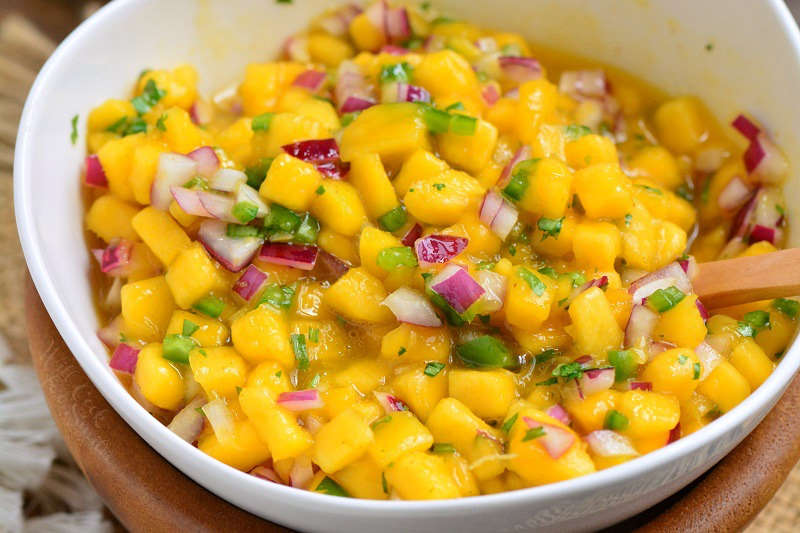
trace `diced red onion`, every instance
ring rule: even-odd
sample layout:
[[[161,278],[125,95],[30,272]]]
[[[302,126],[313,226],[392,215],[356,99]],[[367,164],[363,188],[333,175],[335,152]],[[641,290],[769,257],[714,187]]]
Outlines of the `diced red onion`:
[[[723,359],[722,355],[707,341],[711,340],[710,337],[695,348],[695,353],[701,364],[701,374],[699,380],[702,381],[710,374]],[[729,337],[725,336],[726,340],[730,341]]]
[[[111,241],[105,249],[101,250],[94,250],[95,255],[99,260],[101,272],[114,276],[123,275],[125,269],[130,263],[133,243],[124,239],[116,239]]]
[[[761,187],[757,196],[753,216],[753,223],[759,225],[775,228],[781,227],[783,221],[783,216],[775,206],[785,205],[783,196],[779,187]]]
[[[366,109],[375,105],[375,101],[371,99],[350,96],[346,98],[346,99],[340,109],[341,114],[359,111]]]
[[[480,310],[481,314],[490,313],[497,311],[503,307],[507,289],[507,278],[499,273],[487,270],[480,270],[475,273],[475,279],[485,291],[479,301]]]
[[[350,169],[350,163],[339,160],[333,161],[326,161],[314,164],[314,165],[318,172],[327,177],[333,179],[341,180],[347,175]]]
[[[121,315],[117,316],[105,326],[97,331],[98,338],[109,348],[115,349],[120,343],[122,328],[124,323]]]
[[[416,255],[420,265],[427,266],[438,263],[446,263],[459,254],[467,247],[468,239],[464,237],[445,235],[430,235],[416,240],[414,244]]]
[[[495,39],[491,37],[484,37],[476,40],[474,44],[480,51],[486,53],[490,53],[498,51],[498,47],[497,43]]]
[[[577,379],[572,379],[565,383],[562,387],[562,395],[565,400],[584,400],[584,395],[579,383]]]
[[[485,291],[469,274],[463,267],[453,264],[449,264],[438,274],[430,281],[430,288],[447,302],[456,312],[461,313],[467,309],[481,297]]]
[[[289,474],[290,483],[292,487],[303,489],[307,488],[311,482],[314,476],[313,466],[309,457],[305,455],[298,456],[300,457],[295,458]]]
[[[197,191],[197,195],[204,209],[208,212],[208,216],[227,222],[234,223],[241,223],[233,214],[233,209],[235,205],[234,199],[228,196],[224,196],[205,191]]]
[[[740,114],[734,120],[731,125],[745,137],[750,141],[754,141],[761,131],[756,125],[745,116]]]
[[[380,51],[382,53],[399,56],[405,55],[411,52],[405,48],[398,46],[389,44],[383,46]]]
[[[249,474],[259,478],[265,480],[280,484],[283,484],[283,482],[275,471],[271,468],[261,465],[259,465],[251,470]]]
[[[383,392],[375,391],[373,393],[379,403],[387,414],[390,414],[394,412],[405,411],[409,410],[408,406],[403,401],[391,394]]]
[[[779,148],[763,134],[759,134],[756,139],[752,141],[750,145],[743,155],[745,166],[748,172],[756,177],[763,183],[778,183],[782,182],[788,171],[788,163],[785,157]]]
[[[257,212],[256,217],[259,218],[265,217],[269,212],[269,208],[256,190],[245,183],[240,183],[236,191],[235,203],[240,203],[245,202],[257,206]]]
[[[695,304],[697,308],[700,315],[703,319],[705,321],[709,318],[709,314],[705,307],[699,299],[695,299]]]
[[[514,87],[505,93],[503,97],[514,100],[518,100],[519,98],[519,89],[518,87]]]
[[[318,26],[330,34],[336,36],[341,37],[348,34],[350,22],[363,11],[359,6],[352,4],[348,4],[339,8],[327,15],[321,18],[317,23]]]
[[[760,225],[755,225],[751,231],[749,239],[749,243],[754,243],[762,241],[767,241],[774,245],[775,241],[775,229],[767,227]]]
[[[586,282],[582,285],[573,289],[568,297],[565,307],[568,307],[574,299],[584,292],[594,287],[597,287],[604,290],[608,284],[608,276],[604,275],[599,278],[592,279]]]
[[[201,409],[205,415],[209,422],[215,435],[220,442],[225,442],[234,436],[234,418],[230,410],[222,398],[217,398],[204,405]]]
[[[743,237],[747,232],[752,220],[754,212],[758,203],[759,199],[762,194],[763,186],[756,189],[748,202],[742,206],[736,214],[731,224],[730,237]]]
[[[396,42],[401,42],[406,40],[411,34],[411,29],[408,14],[405,7],[398,7],[394,8],[389,8],[385,13],[386,18],[385,23],[386,30],[389,40]]]
[[[176,414],[168,426],[170,430],[182,439],[190,444],[196,441],[202,431],[204,424],[204,415],[197,411],[204,406],[206,401],[202,396],[198,396],[191,401],[180,411]]]
[[[138,359],[139,350],[125,343],[120,343],[117,346],[109,362],[109,366],[113,369],[123,373],[132,374],[134,373]]]
[[[690,279],[681,267],[677,262],[673,262],[659,270],[649,274],[632,283],[627,291],[632,295],[634,304],[641,304],[649,296],[658,289],[662,289],[674,286],[684,293],[688,293],[692,292],[692,287]]]
[[[615,370],[612,366],[608,368],[592,369],[585,370],[580,379],[580,383],[581,389],[586,396],[609,389],[614,384],[615,378]]]
[[[369,87],[358,65],[354,61],[347,60],[340,63],[337,74],[337,82],[334,89],[335,98],[338,105],[340,113],[346,113],[363,110],[375,104],[375,101],[371,94]]]
[[[233,286],[233,291],[246,301],[250,301],[261,289],[267,279],[267,275],[252,264],[251,263]]]
[[[401,240],[402,244],[409,247],[414,246],[415,241],[422,235],[423,228],[419,223],[415,223],[408,231],[405,235]]]
[[[237,190],[239,184],[247,182],[247,175],[243,172],[239,170],[225,168],[221,168],[209,179],[209,187],[215,190],[227,192],[233,192]]]
[[[436,313],[431,303],[420,293],[412,289],[405,287],[401,287],[393,292],[383,300],[382,304],[389,308],[398,320],[401,322],[423,326],[434,327],[438,327],[442,325],[440,318]]]
[[[273,242],[266,242],[262,247],[259,253],[259,259],[266,262],[293,267],[302,270],[312,270],[316,262],[318,254],[318,248],[315,246]]]
[[[751,195],[751,189],[738,176],[734,176],[728,183],[719,194],[718,200],[718,204],[721,209],[728,211],[736,210],[747,202]]]
[[[86,169],[85,181],[86,185],[99,188],[108,188],[108,183],[107,178],[97,155],[93,154],[86,157],[85,161]]]
[[[374,27],[381,31],[384,36],[388,36],[387,19],[387,14],[390,8],[386,0],[378,0],[372,4],[365,10],[365,14]]]
[[[638,453],[628,438],[614,431],[608,430],[594,430],[586,436],[586,440],[589,447],[593,454],[604,457],[636,456]]]
[[[485,102],[488,106],[492,106],[498,101],[500,97],[500,93],[497,87],[494,83],[488,83],[482,88],[481,94]]]
[[[183,211],[190,215],[205,217],[210,218],[214,218],[203,205],[199,195],[204,191],[189,189],[179,186],[173,186],[169,189],[173,197]]]
[[[522,416],[523,420],[529,429],[542,428],[545,434],[533,440],[540,443],[545,449],[552,459],[557,460],[566,453],[575,441],[575,435],[568,430],[551,424],[547,424],[536,421],[526,416]]]
[[[339,149],[336,139],[330,138],[328,139],[323,139],[300,141],[282,146],[282,149],[288,154],[304,161],[313,163],[336,160],[340,158]]]
[[[427,90],[421,87],[404,83],[392,83],[384,85],[383,98],[383,103],[404,102],[431,102],[431,96]]]
[[[293,61],[303,63],[307,63],[311,61],[310,54],[308,50],[308,41],[306,37],[302,36],[292,36],[287,39],[284,46],[285,54]]]
[[[559,83],[559,91],[568,95],[577,100],[592,98],[603,99],[609,92],[609,86],[604,71],[600,70],[581,70],[579,71],[566,71],[562,73]]]
[[[517,151],[502,171],[497,184],[500,188],[504,187],[510,179],[514,167],[520,162],[529,159],[531,154],[531,150],[529,146],[523,144]]]
[[[350,268],[346,262],[323,250],[319,250],[318,257],[315,267],[315,275],[323,279],[327,279],[333,281],[337,280],[345,274]]]
[[[690,255],[686,259],[682,259],[678,261],[679,264],[690,280],[690,281],[694,279],[698,273],[699,269],[695,257]]]
[[[443,50],[446,46],[446,38],[442,35],[434,34],[430,34],[426,39],[423,45],[423,48],[426,53],[431,53]]]
[[[512,230],[518,218],[519,214],[516,208],[504,199],[500,194],[493,190],[488,190],[481,205],[479,217],[482,222],[491,228],[494,233],[504,240]]]
[[[520,84],[529,81],[541,78],[542,74],[542,69],[540,63],[535,59],[528,57],[502,56],[497,60],[504,75],[510,80]]]
[[[321,408],[325,405],[317,388],[304,390],[282,392],[278,397],[276,403],[280,406],[288,410],[297,412]]]
[[[561,405],[557,404],[552,406],[547,409],[546,414],[557,420],[567,426],[571,425],[571,419],[569,415],[565,409]]]
[[[207,179],[212,177],[220,167],[220,161],[214,149],[209,146],[202,146],[187,154],[188,157],[197,163],[197,173],[202,177]]]
[[[192,122],[197,125],[205,125],[210,123],[213,118],[213,108],[209,102],[202,97],[198,97],[193,103],[189,112]]]
[[[660,316],[644,305],[634,305],[625,330],[625,336],[624,345],[627,347],[644,347],[650,339]]]
[[[710,147],[700,150],[696,155],[694,161],[694,168],[701,173],[710,174],[716,172],[722,165],[730,154],[725,148],[719,147]]]
[[[323,85],[327,76],[326,72],[308,69],[296,77],[292,84],[294,86],[308,89],[313,92],[317,92]]]
[[[681,436],[681,429],[680,422],[671,430],[670,431],[668,437],[667,444],[671,444],[673,442],[678,440]]]
[[[648,343],[645,350],[648,357],[648,361],[653,359],[657,355],[666,351],[672,349],[676,347],[676,345],[670,342],[661,340],[662,341],[652,341]]]
[[[194,159],[180,154],[170,153],[162,153],[159,157],[158,167],[154,181],[151,188],[151,205],[158,209],[166,211],[173,199],[170,188],[174,186],[179,187],[183,185],[196,175],[198,171],[198,166]]]
[[[653,386],[651,382],[631,382],[630,385],[630,389],[633,390],[652,391]]]
[[[573,362],[580,364],[584,369],[588,368],[592,364],[594,360],[593,357],[587,354],[579,357],[574,360]]]
[[[207,220],[202,223],[198,232],[198,237],[210,254],[227,269],[233,272],[237,272],[243,269],[251,260],[263,242],[259,237],[250,237],[236,238],[227,236],[227,224],[217,220]]]

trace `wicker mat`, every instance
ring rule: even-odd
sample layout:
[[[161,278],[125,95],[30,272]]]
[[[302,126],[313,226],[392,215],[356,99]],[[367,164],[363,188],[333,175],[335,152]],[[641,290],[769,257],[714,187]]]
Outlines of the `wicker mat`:
[[[54,45],[25,20],[8,16],[0,25],[0,294],[4,294],[4,305],[0,305],[0,332],[7,338],[12,350],[12,362],[25,362],[28,358],[24,322],[24,307],[25,266],[14,223],[12,193],[12,164],[17,125],[27,91],[44,59],[52,52]],[[770,503],[747,529],[747,533],[791,533],[800,531],[800,463],[793,471]]]

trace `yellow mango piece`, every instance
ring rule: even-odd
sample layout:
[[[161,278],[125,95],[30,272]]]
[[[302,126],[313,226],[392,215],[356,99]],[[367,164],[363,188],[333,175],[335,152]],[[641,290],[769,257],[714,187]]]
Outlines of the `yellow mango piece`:
[[[427,150],[417,150],[408,157],[403,164],[400,170],[394,179],[393,184],[398,195],[405,196],[414,181],[421,179],[429,179],[434,178],[441,174],[449,168],[446,163]]]
[[[350,161],[359,153],[377,153],[388,167],[397,165],[418,149],[429,149],[430,145],[426,126],[420,115],[419,106],[412,103],[396,103],[373,106],[365,110],[344,130],[340,144],[340,152],[343,160]]]
[[[115,196],[109,194],[97,198],[92,204],[86,214],[85,220],[87,228],[107,243],[116,238],[120,238],[132,241],[138,240],[138,237],[132,226],[132,220],[137,213],[137,208],[119,199]]]
[[[359,258],[355,243],[351,237],[340,234],[327,227],[323,227],[320,231],[317,241],[319,247],[351,266],[358,266],[359,262]]]
[[[642,380],[651,382],[655,392],[675,395],[681,401],[687,401],[698,385],[703,371],[702,366],[693,350],[682,348],[675,348],[663,352],[655,356],[645,367],[642,373]]]
[[[391,182],[387,176],[380,158],[377,154],[358,154],[353,158],[348,178],[360,194],[369,217],[376,220],[398,206],[397,196]]]
[[[646,146],[638,151],[629,164],[630,167],[636,176],[644,177],[656,183],[661,186],[669,189],[673,189],[680,185],[683,181],[676,159],[668,150],[661,146]]]
[[[350,22],[349,33],[353,41],[360,50],[378,51],[386,42],[383,29],[375,26],[366,15],[365,13],[361,13]]]
[[[146,345],[139,353],[135,371],[133,379],[145,398],[158,407],[169,410],[176,410],[184,402],[184,382],[180,371],[167,360],[163,358],[162,345],[160,343]]]
[[[231,325],[231,334],[232,342],[237,351],[251,364],[255,364],[268,360],[278,361],[284,368],[289,369],[293,368],[295,364],[295,356],[290,343],[287,323],[282,313],[266,305],[262,305],[235,319]]]
[[[299,318],[316,318],[323,319],[334,318],[322,304],[322,299],[326,288],[321,282],[306,280],[297,285],[292,305],[292,313]]]
[[[284,153],[277,156],[272,163],[262,184],[259,191],[260,195],[271,202],[275,202],[295,211],[307,211],[317,195],[317,190],[323,178],[313,165]]]
[[[252,151],[251,142],[254,135],[251,124],[251,119],[244,117],[235,121],[217,134],[216,139],[216,143],[224,150],[225,154],[238,164],[243,165],[248,164],[252,158]]]
[[[284,371],[282,366],[277,361],[264,361],[251,370],[247,377],[247,386],[253,388],[265,388],[273,399],[277,398],[280,393],[292,390],[292,386],[290,382],[288,373]]]
[[[311,57],[312,61],[324,64],[329,67],[335,67],[344,60],[350,58],[354,53],[352,48],[346,41],[325,33],[314,33],[308,36],[308,50]]]
[[[407,452],[416,451],[426,451],[433,443],[433,437],[430,432],[417,418],[413,413],[406,411],[399,411],[387,416],[387,420],[380,419],[373,426],[374,440],[367,449],[368,453],[379,466],[385,467]]]
[[[785,350],[794,333],[796,328],[796,324],[795,320],[781,312],[770,311],[770,328],[763,329],[756,335],[755,340],[762,348],[767,355],[773,359],[778,358],[780,353]]]
[[[403,323],[383,336],[381,343],[381,349],[380,354],[382,358],[409,362],[424,362],[433,361],[446,362],[449,356],[451,348],[451,337],[449,331],[446,327],[426,327]]]
[[[416,365],[410,369],[398,375],[392,380],[391,385],[395,393],[411,410],[421,420],[425,422],[438,402],[447,395],[448,385],[447,372],[444,368],[436,376],[430,376],[424,373],[426,365]]]
[[[182,228],[165,212],[152,207],[145,207],[130,221],[135,231],[165,266],[169,266],[179,253],[191,245],[191,241]]]
[[[324,179],[321,185],[324,190],[323,194],[316,194],[311,205],[311,213],[319,219],[321,223],[329,227],[334,231],[343,235],[350,236],[357,234],[366,222],[366,212],[355,188],[347,182],[330,179]]]
[[[578,225],[578,219],[573,214],[567,213],[561,223],[561,229],[557,235],[545,234],[538,226],[534,228],[531,238],[534,249],[537,253],[551,257],[563,257],[573,252],[573,245],[575,233]]]
[[[474,134],[470,135],[462,135],[451,132],[444,133],[438,136],[438,146],[441,156],[452,166],[466,171],[472,174],[477,174],[488,164],[494,151],[498,135],[497,128],[489,122],[478,119]]]
[[[134,117],[137,113],[130,101],[117,99],[109,99],[102,104],[95,108],[90,112],[87,120],[88,130],[91,132],[97,132],[105,130],[125,117]]]
[[[175,107],[169,109],[163,114],[164,118],[163,122],[165,129],[163,133],[164,139],[171,150],[180,153],[187,153],[199,147],[210,143],[210,135],[204,130],[193,123],[189,114],[183,109]]]
[[[389,232],[383,231],[372,226],[366,226],[362,231],[358,241],[358,245],[360,261],[361,266],[374,276],[380,279],[384,279],[389,275],[389,271],[382,268],[377,264],[377,258],[380,252],[385,249],[404,246],[400,240]]]
[[[477,207],[484,190],[476,180],[464,172],[453,170],[448,170],[432,178],[421,178],[412,182],[409,189],[404,198],[406,207],[411,215],[419,221],[433,225],[448,225],[455,224],[465,213],[471,207]]]
[[[149,205],[151,188],[156,175],[160,154],[163,150],[158,144],[152,143],[143,144],[135,148],[132,155],[133,160],[130,172],[130,183],[135,200],[142,205]]]
[[[158,89],[165,92],[158,104],[164,108],[175,106],[188,110],[197,98],[196,84],[197,80],[197,73],[193,66],[183,64],[171,70],[152,70],[147,72],[140,77],[137,84],[137,95],[143,92],[149,81],[153,81]]]
[[[682,154],[692,152],[703,140],[708,135],[708,129],[701,114],[700,107],[696,100],[687,97],[683,97],[667,101],[660,105],[656,111],[653,119],[659,139],[669,150]]]
[[[576,426],[583,434],[587,434],[593,431],[603,429],[606,416],[611,409],[615,409],[620,400],[621,393],[614,390],[605,390],[586,396],[583,400],[576,396],[569,399],[563,405],[573,420]]]
[[[545,158],[535,163],[532,169],[526,176],[527,185],[518,203],[523,210],[550,218],[559,218],[564,216],[569,202],[572,196],[571,188],[573,179],[573,174],[562,162],[555,159]],[[524,176],[525,171],[515,166],[513,181]]]
[[[536,143],[540,127],[545,122],[550,122],[556,109],[558,92],[556,86],[545,79],[541,78],[536,80],[526,82],[519,86],[519,96],[516,113],[516,129],[519,139],[525,144],[532,144]]]
[[[359,414],[352,410],[346,410],[322,427],[316,435],[312,456],[314,461],[326,473],[333,474],[360,458],[367,450],[373,441],[373,433],[366,421]]]
[[[277,405],[272,397],[270,390],[265,387],[248,387],[242,389],[239,393],[238,398],[242,409],[252,423],[260,439],[267,444],[274,460],[279,461],[284,459],[298,457],[310,449],[313,444],[313,439],[306,429],[299,425],[295,414]]]
[[[579,294],[571,303],[568,312],[572,322],[572,327],[568,330],[575,342],[575,349],[578,353],[597,354],[604,354],[609,350],[618,348],[623,340],[623,333],[616,321],[611,307],[603,291],[597,287],[593,287]]]
[[[722,360],[714,369],[702,383],[698,387],[697,391],[712,400],[717,406],[722,413],[728,412],[745,399],[751,392],[751,388],[746,378],[728,361]]]
[[[306,341],[307,353],[310,361],[332,361],[343,360],[349,354],[348,337],[346,330],[335,320],[304,320],[293,320],[290,324],[290,332],[305,335]]]
[[[538,329],[544,321],[548,318],[553,300],[551,281],[549,277],[535,272],[523,266],[517,266],[509,278],[504,310],[507,322],[513,326],[530,331]]]
[[[389,366],[385,361],[370,359],[362,359],[354,362],[338,372],[333,378],[333,384],[339,387],[354,386],[361,394],[368,394],[370,393],[385,382]]]
[[[136,134],[107,141],[98,152],[97,155],[107,179],[110,192],[124,201],[134,201],[134,196],[130,181],[130,177],[134,151],[144,140],[143,134]]]
[[[752,390],[757,389],[770,375],[774,368],[774,364],[764,352],[764,350],[752,339],[748,338],[744,338],[734,347],[730,355],[729,361],[736,369],[748,382]]]
[[[244,81],[239,87],[239,94],[242,99],[243,110],[246,115],[253,116],[274,110],[281,93],[306,69],[302,64],[291,62],[272,62],[261,64],[251,64],[246,67]]]
[[[504,369],[484,370],[460,369],[452,369],[448,374],[449,392],[450,396],[460,401],[479,417],[485,419],[500,419],[504,417],[516,395],[516,382],[512,373]]]
[[[232,437],[223,442],[219,441],[212,431],[199,440],[198,447],[202,452],[238,470],[248,471],[270,458],[270,451],[266,444],[260,439],[253,424],[249,420],[236,421]]]
[[[245,362],[233,348],[225,346],[217,347],[196,348],[189,354],[189,362],[194,378],[201,386],[209,398],[222,397],[233,397],[237,394],[237,390],[244,386],[247,378],[247,366]]]
[[[135,338],[150,342],[159,341],[163,338],[174,308],[173,296],[163,275],[125,284],[121,290],[121,311],[125,324],[126,330]]]
[[[643,179],[635,179],[632,190],[634,201],[645,207],[653,217],[671,222],[679,226],[685,231],[689,231],[696,222],[696,212],[693,205],[669,190],[660,187],[656,182]]]
[[[378,323],[388,323],[394,321],[394,316],[389,309],[381,304],[388,294],[379,280],[362,267],[350,269],[347,273],[336,281],[326,292],[323,299],[324,303],[336,312],[348,319],[359,322]]]
[[[383,489],[383,471],[370,456],[366,455],[364,457],[348,465],[333,475],[333,479],[346,490],[349,495],[353,497],[366,499],[381,500],[388,499],[388,495]]]
[[[578,264],[590,269],[594,268],[600,270],[614,270],[614,263],[616,259],[622,253],[622,244],[620,232],[615,225],[607,222],[586,222],[577,224],[573,238],[573,248],[575,259]]]
[[[198,342],[200,346],[206,347],[221,346],[227,343],[229,335],[229,331],[226,325],[216,319],[201,314],[189,312],[181,310],[176,310],[172,315],[166,330],[166,335],[175,334],[182,334],[184,323],[188,322],[198,327],[190,336]]]
[[[420,451],[414,451],[404,455],[386,470],[386,480],[401,498],[409,500],[424,500],[456,498],[460,496],[460,491],[443,460],[438,456]]]
[[[468,211],[459,222],[442,230],[440,234],[444,235],[459,236],[466,237],[468,240],[467,245],[462,254],[470,256],[488,259],[498,253],[502,244],[500,238],[487,227],[478,217],[478,212],[472,213]]]
[[[605,163],[612,164],[618,164],[619,161],[616,146],[611,139],[601,135],[593,134],[588,134],[566,143],[565,148],[566,161],[570,167],[579,170],[595,164]]]
[[[466,59],[452,50],[444,50],[424,55],[420,64],[415,68],[414,73],[415,82],[428,90],[435,99],[450,95],[469,95],[479,92],[479,83],[474,70]]]
[[[680,405],[676,397],[655,392],[634,390],[623,393],[618,403],[617,410],[628,418],[629,426],[622,433],[634,439],[645,438],[663,432],[667,432],[676,426],[680,419]]]
[[[251,144],[251,159],[276,157],[283,153],[282,146],[300,141],[330,138],[332,133],[324,123],[308,116],[295,113],[276,113],[272,118],[268,130],[255,132],[252,137]]]
[[[695,303],[697,296],[690,294],[684,297],[680,302],[671,309],[662,313],[653,332],[653,338],[660,340],[665,340],[678,346],[694,348],[704,340],[707,332],[705,323]]]
[[[591,218],[621,218],[631,210],[632,202],[629,180],[622,172],[617,164],[602,163],[589,166],[576,172],[574,182],[575,190],[587,216]]]
[[[216,284],[216,269],[204,246],[198,242],[194,242],[191,246],[179,252],[169,266],[165,277],[177,305],[185,309],[189,308],[197,301],[208,294]]]

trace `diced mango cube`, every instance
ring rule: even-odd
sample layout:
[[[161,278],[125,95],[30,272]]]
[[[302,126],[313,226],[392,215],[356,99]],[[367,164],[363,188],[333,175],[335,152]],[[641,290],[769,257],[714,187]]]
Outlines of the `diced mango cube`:
[[[419,221],[434,225],[448,225],[455,224],[471,206],[476,209],[484,191],[483,187],[473,178],[464,172],[453,170],[448,170],[436,176],[418,179],[412,182],[404,200],[409,213]]]
[[[386,478],[389,484],[401,498],[411,500],[423,500],[456,498],[460,496],[460,491],[443,460],[438,456],[420,451],[414,451],[404,455],[393,464],[386,472]]]
[[[373,432],[363,417],[353,410],[346,410],[338,415],[322,427],[316,435],[313,451],[313,460],[324,472],[332,474],[352,463],[365,453],[373,441]]]
[[[359,192],[367,212],[371,218],[376,220],[398,206],[397,196],[391,182],[387,176],[380,158],[377,154],[357,154],[352,160],[348,179]]]
[[[462,135],[451,131],[438,136],[438,148],[444,160],[454,167],[462,169],[472,174],[477,174],[488,164],[494,151],[498,135],[497,128],[489,122],[478,119],[474,134],[470,135]]]
[[[216,283],[216,269],[202,244],[195,242],[189,247],[181,251],[170,264],[165,277],[175,300],[179,307],[186,309],[190,308],[195,302],[209,293]]]
[[[165,212],[152,207],[145,207],[131,221],[133,227],[136,232],[165,266],[169,266],[179,253],[191,245],[191,241],[182,228]]]
[[[222,397],[234,397],[237,393],[237,389],[244,387],[247,377],[247,366],[245,362],[233,348],[225,346],[215,347],[198,348],[191,351],[189,358],[189,362],[194,378],[201,386],[209,398]]]
[[[419,421],[415,415],[407,411],[400,411],[390,414],[387,421],[379,420],[373,426],[374,440],[367,451],[380,467],[385,467],[407,452],[414,451],[424,451],[430,448],[433,443],[433,437],[428,429]]]
[[[200,314],[180,310],[176,310],[172,315],[166,331],[166,335],[175,334],[182,334],[184,328],[184,324],[188,322],[190,328],[196,326],[196,330],[190,336],[199,343],[200,346],[222,346],[227,342],[229,335],[228,327],[219,320]]]
[[[504,369],[484,370],[462,369],[453,369],[448,373],[449,395],[460,401],[479,417],[485,419],[500,419],[504,417],[516,395],[516,382],[512,373]]]
[[[295,356],[290,343],[287,323],[282,313],[266,305],[261,305],[236,319],[231,325],[231,336],[234,347],[250,363],[255,364],[268,360],[278,361],[284,368],[289,369],[293,368],[295,364]]]
[[[115,195],[108,194],[98,198],[93,202],[86,215],[85,219],[87,228],[107,243],[116,238],[120,238],[132,241],[139,240],[131,222],[137,213],[137,208],[119,199]]]
[[[162,344],[147,344],[139,353],[134,376],[134,380],[142,395],[151,403],[163,409],[174,410],[178,408],[184,400],[184,382],[180,371],[167,360],[163,358]]]
[[[212,432],[201,438],[198,443],[198,448],[204,453],[238,470],[248,471],[270,458],[270,451],[268,447],[260,438],[252,422],[245,420],[235,422],[233,436],[222,443]]]
[[[126,330],[135,338],[152,342],[159,341],[163,338],[175,305],[172,294],[164,276],[155,277],[125,284],[121,290],[121,311],[125,324]]]
[[[629,179],[623,174],[618,164],[604,163],[600,164],[594,164],[575,173],[575,190],[587,216],[591,218],[621,218],[631,210],[632,203]]]
[[[675,152],[682,154],[692,152],[703,140],[707,135],[708,129],[701,114],[699,105],[693,98],[683,97],[664,102],[655,112],[654,121],[659,139],[666,147]]]
[[[568,311],[573,324],[568,330],[575,342],[575,348],[578,353],[597,354],[604,354],[609,350],[618,348],[623,340],[623,332],[617,323],[612,309],[603,291],[597,287],[593,287],[579,294],[571,303]]]
[[[270,201],[275,202],[295,211],[307,211],[315,197],[322,178],[320,174],[312,164],[306,162],[286,154],[280,154],[273,161],[259,190],[261,196]]]
[[[323,194],[315,194],[311,207],[311,211],[324,225],[328,226],[335,232],[348,236],[356,235],[366,222],[366,212],[355,188],[347,182],[330,179],[326,179],[321,183],[324,190]]]
[[[381,304],[388,295],[381,282],[362,267],[350,269],[347,273],[336,281],[326,292],[323,299],[324,303],[336,312],[348,319],[359,322],[378,323],[386,323],[394,320],[394,316],[389,309]]]

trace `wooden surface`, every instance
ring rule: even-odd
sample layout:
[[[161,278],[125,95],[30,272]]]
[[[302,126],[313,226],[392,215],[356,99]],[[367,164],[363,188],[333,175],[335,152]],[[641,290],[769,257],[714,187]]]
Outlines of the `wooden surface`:
[[[196,484],[172,466],[144,442],[105,401],[86,376],[60,337],[29,279],[27,290],[27,324],[31,354],[53,417],[71,452],[91,482],[123,525],[133,532],[168,531],[253,531],[276,532],[288,530],[257,518],[233,506]],[[743,528],[771,498],[800,456],[800,378],[796,378],[785,395],[758,428],[724,460],[698,482],[665,502],[644,513],[609,530],[626,532],[638,529],[647,533],[733,531]]]
[[[800,248],[793,248],[756,256],[735,258],[698,264],[698,274],[692,281],[693,290],[707,308],[713,309],[781,297],[795,296],[800,293]]]

